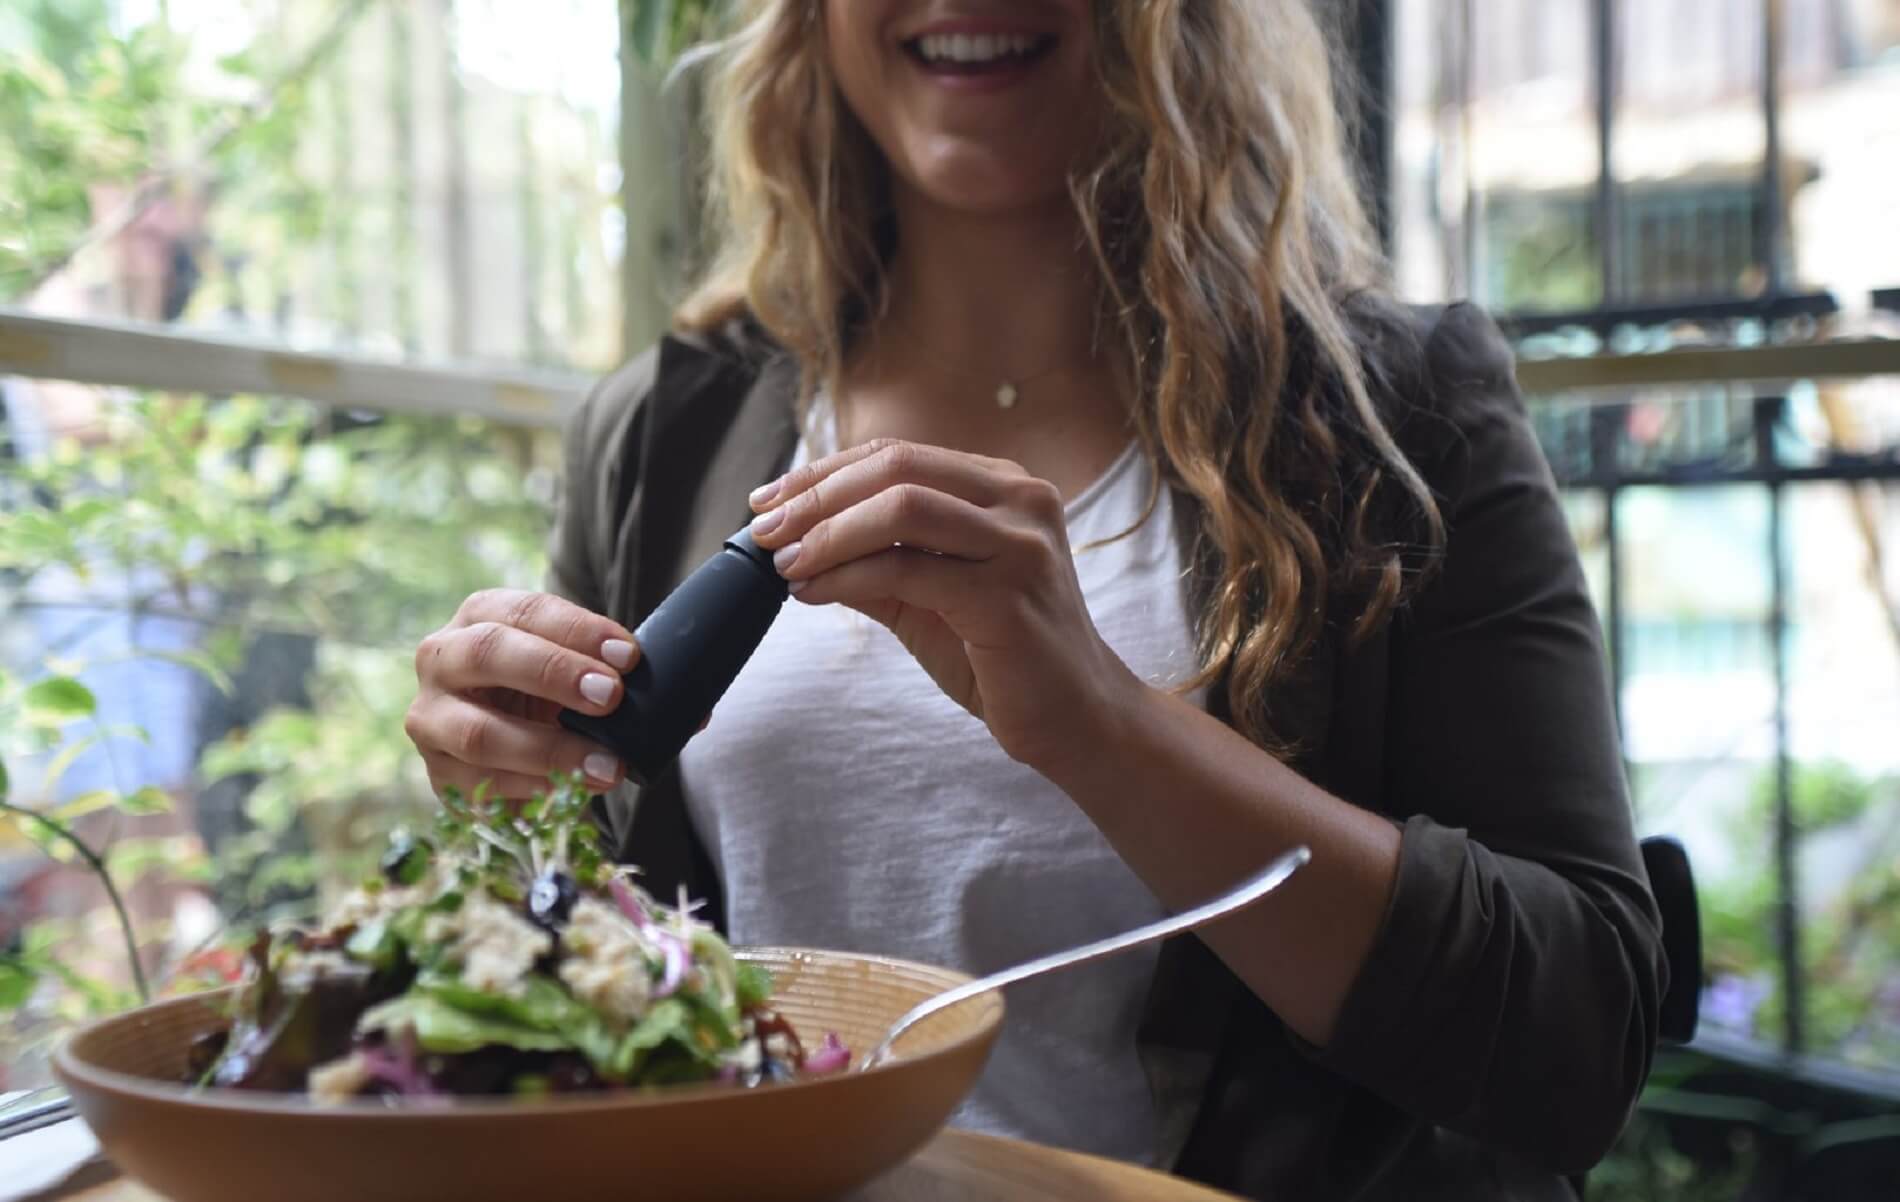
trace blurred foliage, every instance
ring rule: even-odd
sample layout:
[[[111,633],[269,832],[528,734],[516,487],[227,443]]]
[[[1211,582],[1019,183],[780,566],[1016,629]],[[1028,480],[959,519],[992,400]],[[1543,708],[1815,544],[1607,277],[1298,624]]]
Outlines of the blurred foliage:
[[[1810,845],[1825,840],[1841,873],[1803,879],[1803,895],[1813,900],[1801,924],[1805,1035],[1810,1052],[1879,1070],[1900,1062],[1900,991],[1895,991],[1894,966],[1900,963],[1900,795],[1900,779],[1867,777],[1840,763],[1794,764],[1789,793],[1798,836]],[[1723,1073],[1724,1085],[1708,1091],[1695,1079],[1711,1066],[1689,1052],[1660,1053],[1639,1110],[1610,1156],[1589,1175],[1589,1202],[1640,1202],[1665,1197],[1690,1202],[1784,1196],[1776,1182],[1824,1145],[1820,1120],[1803,1104],[1769,1101],[1776,1087],[1765,1070],[1751,1088],[1733,1070]],[[1745,855],[1740,869],[1723,877],[1698,879],[1706,987],[1702,1007],[1702,1029],[1753,1039],[1772,1048],[1781,1043],[1785,1002],[1776,937],[1778,891],[1771,848],[1776,806],[1776,775],[1770,766],[1755,776],[1746,803],[1730,818],[1726,838]]]
[[[652,66],[663,67],[691,45],[709,36],[716,19],[725,5],[723,0],[621,0],[621,11],[625,37],[640,59]]]
[[[175,55],[162,34],[149,26],[125,37],[101,36],[108,27],[105,3],[69,4],[64,0],[31,0],[5,19],[5,53],[0,54],[0,295],[15,296],[26,290],[64,250],[74,244],[91,224],[88,185],[96,181],[132,182],[153,162],[152,132],[146,119],[177,70]]]
[[[1798,837],[1811,847],[1825,839],[1833,869],[1824,879],[1805,879],[1802,892],[1810,900],[1801,919],[1803,1014],[1808,1050],[1870,1067],[1888,1067],[1900,1061],[1900,891],[1900,778],[1865,778],[1841,763],[1796,764],[1791,777],[1791,806]],[[1776,784],[1772,769],[1757,777],[1747,804],[1729,824],[1734,847],[1756,850],[1748,869],[1728,879],[1700,882],[1706,969],[1712,986],[1746,981],[1752,1012],[1734,1015],[1739,1033],[1778,1042],[1785,1012],[1775,935],[1777,894],[1769,835],[1774,825]]]
[[[558,450],[550,436],[464,419],[364,416],[279,398],[102,392],[103,422],[0,471],[0,628],[46,605],[95,611],[136,631],[147,616],[196,632],[183,647],[133,648],[129,655],[186,665],[203,681],[203,695],[241,713],[237,728],[201,749],[197,777],[173,797],[119,773],[115,753],[144,732],[101,722],[84,682],[90,665],[53,645],[0,681],[0,797],[31,814],[0,814],[0,861],[37,850],[75,870],[93,851],[126,896],[141,957],[160,991],[221,982],[237,966],[226,945],[252,924],[304,913],[327,891],[358,880],[381,833],[433,801],[401,720],[414,692],[413,647],[471,592],[494,584],[537,585]],[[128,188],[174,166],[174,149],[197,144],[242,101],[194,101],[179,41],[157,21],[122,30],[105,0],[29,0],[0,13],[0,296],[17,294],[70,249],[95,219],[88,188],[103,183]],[[263,301],[239,306],[268,312],[272,283],[297,270],[309,234],[352,200],[307,181],[299,153],[300,85],[281,88],[205,161],[177,175],[172,186],[244,198],[214,240],[244,271],[199,281],[192,302],[225,305],[260,279]],[[106,897],[84,884],[55,887],[62,916],[49,918],[0,889],[0,1069],[70,1021],[130,1004],[137,996]],[[314,648],[307,678],[290,690],[308,702],[244,712],[256,694],[260,646],[271,639]],[[229,95],[257,94],[283,67],[281,47],[263,37],[215,65]],[[172,928],[172,902],[190,896],[217,901],[222,933],[203,946],[185,946]],[[110,764],[114,787],[71,794],[60,779],[75,763]],[[209,795],[218,789],[239,798],[236,822],[210,823]],[[151,711],[145,721],[190,726],[192,715]],[[45,820],[65,824],[77,843],[50,832]]]
[[[110,609],[191,619],[202,633],[196,651],[162,653],[227,686],[261,633],[293,634],[317,641],[308,707],[267,711],[202,751],[201,780],[245,777],[244,830],[209,850],[191,831],[115,842],[108,860],[123,883],[160,873],[175,885],[209,882],[212,852],[226,919],[240,928],[273,915],[272,903],[289,898],[294,914],[324,890],[359,878],[380,835],[431,800],[420,764],[403,731],[402,716],[414,692],[413,647],[471,592],[502,580],[530,586],[538,579],[548,512],[530,491],[552,480],[547,440],[469,420],[396,418],[336,426],[320,407],[292,401],[133,394],[110,415],[105,441],[83,449],[66,442],[45,458],[20,465],[7,534],[0,542],[0,572],[12,572],[29,607],[37,577],[54,577],[97,586]],[[151,789],[53,802],[58,767],[125,733],[74,725],[91,704],[77,681],[54,675],[18,691],[22,723],[0,720],[9,752],[47,760],[36,804],[75,820],[107,808],[130,820],[158,809]],[[93,1009],[123,1002],[123,993],[60,976]],[[15,991],[21,971],[47,963],[14,963]],[[28,943],[48,947],[43,930]]]
[[[444,588],[510,577],[521,569],[524,523],[545,523],[545,512],[523,497],[523,479],[536,468],[534,434],[496,430],[479,420],[405,418],[349,422],[339,431],[327,411],[313,404],[245,396],[223,399],[135,393],[108,415],[103,446],[61,441],[47,458],[20,466],[16,479],[20,489],[42,500],[14,511],[0,554],[0,567],[29,575],[64,566],[80,581],[132,576],[144,583],[127,610],[216,618],[221,627],[197,665],[214,673],[235,668],[236,632],[273,628],[344,640],[371,630],[399,639],[441,623]]]
[[[119,31],[106,0],[24,0],[0,18],[0,298],[18,297],[34,287],[113,210],[95,211],[92,190],[102,185],[126,191],[161,178],[173,195],[188,200],[216,189],[224,201],[217,211],[247,228],[229,232],[246,245],[281,249],[314,231],[324,199],[321,188],[291,167],[307,105],[302,82],[276,79],[270,72],[282,66],[270,56],[245,51],[217,63],[224,91],[269,101],[239,121],[237,135],[221,142],[203,163],[183,159],[193,140],[239,107],[238,99],[205,100],[180,84],[186,70],[184,45],[159,21]],[[208,301],[229,299],[207,291]]]
[[[1665,1121],[1640,1111],[1631,1121],[1611,1155],[1589,1174],[1585,1195],[1588,1202],[1654,1202],[1665,1198],[1675,1202],[1732,1202],[1743,1197],[1759,1162],[1759,1151],[1750,1130],[1739,1126],[1732,1132],[1723,1162],[1713,1165],[1678,1146]]]
[[[1596,239],[1587,208],[1570,198],[1554,198],[1527,194],[1489,197],[1483,230],[1486,271],[1485,301],[1500,308],[1567,311],[1595,306],[1602,297]]]

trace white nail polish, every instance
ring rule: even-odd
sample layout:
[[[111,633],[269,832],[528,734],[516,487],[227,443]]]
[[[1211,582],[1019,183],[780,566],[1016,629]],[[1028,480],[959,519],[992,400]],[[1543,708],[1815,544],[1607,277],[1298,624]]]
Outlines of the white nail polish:
[[[603,752],[594,752],[585,757],[582,767],[584,772],[589,778],[602,783],[609,783],[616,779],[620,767],[614,757]]]
[[[580,683],[580,692],[591,703],[602,706],[608,704],[612,696],[615,685],[613,681],[607,677],[596,673],[590,673],[583,676]]]

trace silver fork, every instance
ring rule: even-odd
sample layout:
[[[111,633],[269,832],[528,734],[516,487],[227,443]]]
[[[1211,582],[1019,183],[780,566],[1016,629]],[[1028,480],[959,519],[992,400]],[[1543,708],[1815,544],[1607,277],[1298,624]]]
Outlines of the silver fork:
[[[73,1117],[74,1113],[70,1099],[59,1086],[46,1086],[31,1091],[0,1106],[0,1141],[46,1127]]]
[[[868,1070],[884,1060],[899,1037],[923,1019],[976,996],[1035,977],[1092,962],[1204,926],[1261,900],[1311,859],[1310,849],[1302,844],[1277,858],[1261,873],[1219,897],[1190,910],[1125,933],[1009,968],[944,992],[917,1005],[894,1023],[874,1050],[859,1063],[859,1071]]]

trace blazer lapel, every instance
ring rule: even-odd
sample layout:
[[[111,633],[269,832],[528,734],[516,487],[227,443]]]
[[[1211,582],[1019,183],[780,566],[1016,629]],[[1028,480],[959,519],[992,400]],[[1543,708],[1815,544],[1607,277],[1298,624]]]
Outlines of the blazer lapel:
[[[785,355],[775,355],[762,363],[736,356],[714,354],[671,337],[662,344],[659,379],[666,383],[653,394],[637,536],[640,566],[631,608],[636,620],[653,610],[694,567],[718,551],[724,540],[749,520],[748,493],[776,476],[789,462],[797,438],[793,407],[797,383],[797,366]]]

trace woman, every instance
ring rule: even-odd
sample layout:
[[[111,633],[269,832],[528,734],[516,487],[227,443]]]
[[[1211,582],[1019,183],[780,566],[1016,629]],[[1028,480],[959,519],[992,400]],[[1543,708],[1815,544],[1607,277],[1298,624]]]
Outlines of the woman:
[[[439,789],[490,779],[511,795],[578,768],[600,783],[621,848],[664,891],[683,881],[740,940],[862,948],[983,971],[1204,900],[1301,842],[1315,859],[1273,900],[1190,940],[1012,995],[1009,1030],[960,1122],[1138,1160],[1259,1197],[1563,1197],[1618,1133],[1648,1069],[1664,975],[1656,914],[1632,835],[1596,628],[1573,547],[1494,326],[1470,307],[1417,315],[1387,302],[1340,142],[1323,29],[1304,0],[754,0],[722,54],[713,103],[725,253],[670,339],[599,387],[572,425],[549,595],[480,593],[422,647],[410,730]],[[613,757],[554,725],[558,707],[611,711],[636,648],[628,629],[749,513],[796,596],[680,765],[634,800]]]

